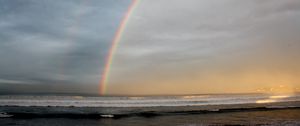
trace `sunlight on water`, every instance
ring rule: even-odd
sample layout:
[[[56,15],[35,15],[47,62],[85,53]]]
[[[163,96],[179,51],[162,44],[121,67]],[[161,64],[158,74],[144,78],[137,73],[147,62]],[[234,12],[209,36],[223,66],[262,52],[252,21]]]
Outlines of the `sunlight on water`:
[[[293,95],[272,95],[274,96],[270,96],[269,99],[257,100],[256,103],[268,103],[277,102],[284,99],[291,97]]]
[[[287,98],[291,96],[286,95],[278,95],[276,96],[270,96],[270,99],[274,99]]]
[[[267,99],[265,100],[258,100],[255,102],[259,104],[264,103],[272,103],[277,101],[273,99]]]

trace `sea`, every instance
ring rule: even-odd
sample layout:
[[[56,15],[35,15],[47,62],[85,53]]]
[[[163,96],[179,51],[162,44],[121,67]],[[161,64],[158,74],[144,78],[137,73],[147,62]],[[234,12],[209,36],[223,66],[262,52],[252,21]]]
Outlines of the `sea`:
[[[300,126],[300,93],[286,94],[265,94],[257,93],[255,94],[213,94],[191,95],[154,96],[68,96],[62,95],[58,96],[54,95],[0,95],[0,126],[78,126],[138,126],[195,126],[218,125],[283,125]]]

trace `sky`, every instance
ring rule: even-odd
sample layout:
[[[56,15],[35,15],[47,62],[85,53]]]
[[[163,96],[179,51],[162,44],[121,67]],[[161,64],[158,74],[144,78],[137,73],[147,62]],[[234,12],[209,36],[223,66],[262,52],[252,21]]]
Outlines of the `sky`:
[[[131,13],[114,55],[107,84],[107,94],[141,95],[148,94],[191,94],[224,93],[273,92],[292,92],[299,91],[300,85],[300,56],[300,0],[250,0],[246,1],[234,0],[171,0],[140,0]],[[0,0],[0,93],[6,94],[15,93],[74,93],[97,94],[99,91],[98,87],[113,38],[130,4],[131,0],[67,0],[63,1],[33,0]]]

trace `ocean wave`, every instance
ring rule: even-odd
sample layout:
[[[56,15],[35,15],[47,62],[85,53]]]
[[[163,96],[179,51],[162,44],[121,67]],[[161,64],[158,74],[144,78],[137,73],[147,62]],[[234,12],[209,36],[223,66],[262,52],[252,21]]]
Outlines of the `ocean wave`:
[[[8,118],[14,116],[9,114],[8,114],[4,112],[0,112],[0,118]]]
[[[59,117],[66,118],[120,118],[134,116],[151,117],[155,116],[168,115],[203,114],[214,113],[255,111],[277,110],[284,109],[300,109],[300,95],[295,95],[291,96],[285,95],[276,95],[254,94],[250,95],[207,95],[185,96],[169,96],[135,97],[106,97],[58,96],[0,96],[0,118],[55,118]]]
[[[174,115],[185,115],[200,114],[221,113],[240,112],[261,111],[279,110],[288,109],[300,109],[300,106],[278,106],[276,107],[247,107],[233,108],[213,109],[209,109],[203,110],[199,109],[193,110],[182,110],[178,109],[166,110],[163,111],[159,110],[144,110],[140,111],[134,110],[130,110],[125,112],[118,111],[120,112],[108,113],[103,113],[95,111],[91,112],[92,111],[79,111],[74,108],[70,111],[71,110],[65,111],[58,111],[52,108],[36,108],[32,107],[22,108],[22,107],[6,109],[7,112],[1,112],[0,114],[0,118],[82,118],[113,118],[117,119],[120,118],[136,116],[143,117],[153,117],[157,116]],[[59,110],[62,110],[67,108],[59,108]],[[19,112],[18,109],[23,109]]]
[[[89,97],[75,96],[77,97],[71,96],[0,96],[0,106],[63,106],[68,107],[66,106],[81,107],[147,107],[170,106],[192,106],[215,105],[240,104],[258,103],[257,104],[263,103],[276,102],[281,102],[300,101],[300,95],[286,96],[288,95],[272,95],[255,94],[251,95],[206,95],[184,96],[171,96],[149,97]]]

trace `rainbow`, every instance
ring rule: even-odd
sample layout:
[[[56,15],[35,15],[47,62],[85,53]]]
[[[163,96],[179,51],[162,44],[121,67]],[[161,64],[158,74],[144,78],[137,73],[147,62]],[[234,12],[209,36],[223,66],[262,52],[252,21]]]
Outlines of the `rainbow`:
[[[117,30],[112,41],[112,45],[111,46],[108,54],[105,60],[105,65],[104,69],[102,73],[102,75],[99,86],[99,91],[100,95],[104,95],[106,92],[106,88],[109,77],[109,74],[113,60],[114,53],[115,53],[117,48],[119,44],[123,33],[125,29],[129,19],[134,9],[137,5],[139,0],[132,0],[128,8],[128,9],[124,15],[122,20],[121,21]]]

